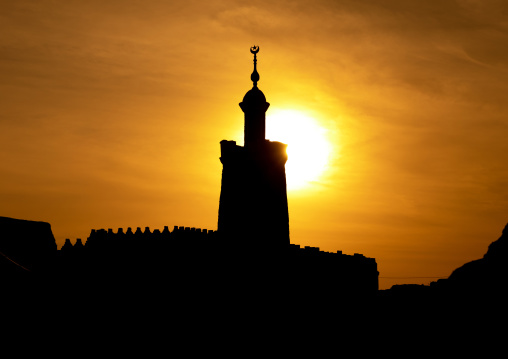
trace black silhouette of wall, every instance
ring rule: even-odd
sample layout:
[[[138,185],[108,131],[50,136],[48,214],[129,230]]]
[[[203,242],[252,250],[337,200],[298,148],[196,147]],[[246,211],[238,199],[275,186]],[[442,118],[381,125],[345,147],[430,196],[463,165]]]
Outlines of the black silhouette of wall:
[[[302,297],[321,294],[331,299],[350,297],[373,297],[378,289],[378,273],[376,260],[359,254],[347,255],[339,251],[335,253],[325,252],[316,247],[302,247],[293,243],[284,247],[261,245],[257,241],[247,242],[239,233],[238,237],[245,244],[240,247],[223,240],[217,231],[175,226],[171,232],[166,225],[163,231],[137,228],[134,232],[129,227],[125,233],[121,227],[116,233],[111,229],[92,230],[84,245],[80,239],[76,239],[74,246],[68,238],[60,251],[58,266],[60,274],[64,273],[71,280],[78,278],[92,281],[98,283],[113,276],[116,282],[141,278],[147,282],[171,282],[175,291],[185,287],[199,292],[208,289],[216,293],[219,287],[222,293],[240,290],[276,293],[285,297],[295,295]]]
[[[77,239],[74,246],[68,238],[61,249],[58,264],[67,277],[100,283],[106,278],[114,277],[116,280],[125,282],[137,278],[143,278],[143,282],[170,281],[177,275],[180,282],[192,282],[199,273],[206,273],[211,260],[216,256],[212,254],[216,236],[216,231],[203,229],[177,226],[171,232],[166,225],[162,231],[156,229],[152,231],[147,226],[143,231],[140,226],[134,231],[129,227],[126,232],[120,227],[116,233],[111,229],[93,229],[83,245],[81,239]]]

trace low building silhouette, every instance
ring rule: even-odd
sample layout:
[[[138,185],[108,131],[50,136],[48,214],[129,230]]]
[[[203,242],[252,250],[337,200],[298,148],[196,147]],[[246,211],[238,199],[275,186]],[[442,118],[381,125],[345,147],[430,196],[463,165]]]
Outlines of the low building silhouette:
[[[51,229],[51,225],[45,222],[24,220],[5,217],[0,217],[0,272],[11,274],[21,274],[31,272],[40,272],[46,270],[49,265],[53,263],[57,247],[56,242]]]

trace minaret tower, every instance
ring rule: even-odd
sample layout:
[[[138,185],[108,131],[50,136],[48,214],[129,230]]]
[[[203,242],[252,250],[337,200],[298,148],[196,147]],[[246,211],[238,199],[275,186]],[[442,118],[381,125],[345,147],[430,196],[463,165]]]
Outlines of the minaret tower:
[[[242,102],[239,104],[245,115],[244,138],[244,144],[246,148],[258,145],[265,141],[265,114],[270,104],[266,102],[266,99],[263,93],[257,86],[260,77],[257,71],[257,54],[259,51],[259,46],[253,46],[250,51],[254,56],[254,70],[251,75],[251,79],[253,82],[253,88],[246,93]]]
[[[287,160],[286,145],[279,142],[273,142],[265,139],[265,114],[269,106],[263,93],[257,86],[260,77],[257,71],[257,54],[259,50],[258,45],[249,49],[254,56],[254,70],[251,76],[253,87],[247,92],[239,105],[244,113],[244,147],[238,146],[235,141],[221,141],[221,161],[223,165],[221,191],[219,207],[218,231],[221,236],[233,246],[243,246],[279,249],[289,245],[289,226],[285,168],[285,164]]]

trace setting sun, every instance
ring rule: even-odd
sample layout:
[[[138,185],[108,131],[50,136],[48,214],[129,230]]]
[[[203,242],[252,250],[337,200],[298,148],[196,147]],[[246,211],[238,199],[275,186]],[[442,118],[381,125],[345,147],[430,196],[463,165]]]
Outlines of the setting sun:
[[[288,145],[287,149],[288,159],[286,166],[287,188],[290,190],[300,189],[312,182],[317,181],[327,168],[329,159],[331,152],[331,146],[327,136],[327,129],[323,128],[317,121],[301,112],[293,110],[282,110],[267,113],[266,132],[266,138],[275,141],[279,141]]]

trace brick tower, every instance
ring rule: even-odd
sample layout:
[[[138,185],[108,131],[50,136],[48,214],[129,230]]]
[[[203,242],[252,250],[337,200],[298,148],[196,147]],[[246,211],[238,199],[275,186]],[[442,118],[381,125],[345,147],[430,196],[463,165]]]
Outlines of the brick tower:
[[[257,86],[259,79],[256,54],[260,51],[258,46],[253,46],[250,51],[254,56],[254,70],[251,76],[253,87],[248,91],[239,105],[244,113],[244,147],[237,145],[235,141],[221,140],[221,155],[220,159],[223,165],[221,190],[219,207],[218,226],[219,235],[226,240],[233,246],[259,246],[277,248],[283,248],[289,245],[289,224],[285,168],[287,157],[286,149],[287,145],[279,142],[273,142],[265,139],[265,114],[269,106],[263,93]]]

